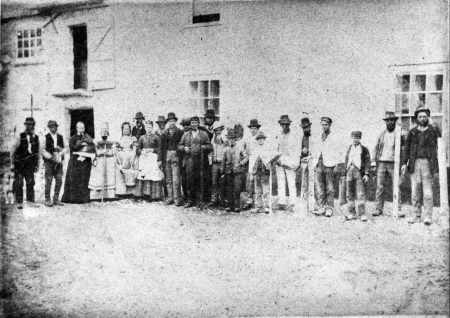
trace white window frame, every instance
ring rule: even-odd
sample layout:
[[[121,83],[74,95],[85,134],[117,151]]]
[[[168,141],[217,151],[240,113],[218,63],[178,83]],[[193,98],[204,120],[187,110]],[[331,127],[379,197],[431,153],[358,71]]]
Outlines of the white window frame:
[[[201,118],[207,109],[214,109],[216,112],[216,116],[220,117],[221,109],[221,79],[213,76],[207,78],[203,77],[197,78],[190,78],[187,83],[188,95],[188,102],[190,106],[190,112],[199,115]],[[201,82],[208,82],[208,94],[205,96],[200,95],[201,92],[199,88]],[[211,91],[212,82],[218,81],[218,95],[213,95]],[[218,100],[218,106],[216,110],[213,104],[213,100]],[[204,108],[205,100],[208,100],[207,108]],[[195,90],[192,83],[197,83],[197,89]]]
[[[44,34],[44,28],[39,24],[32,23],[28,25],[18,25],[14,37],[15,59],[15,64],[27,64],[39,62],[42,62],[42,52],[44,48],[44,40],[43,42]],[[21,57],[19,57],[19,51],[21,50],[25,53],[25,43],[26,39],[28,42],[28,51],[31,52],[31,47],[33,50],[33,57],[30,52],[29,57],[25,57],[23,53]],[[29,35],[25,38],[19,39],[19,33],[21,32],[23,36],[26,30]],[[32,39],[30,31],[34,31],[35,35]],[[30,45],[31,40],[35,41],[32,48]],[[22,42],[22,46],[23,47],[19,48],[19,44],[20,40]],[[40,30],[40,36],[37,36],[38,30]],[[40,44],[38,47],[37,42],[40,39]]]

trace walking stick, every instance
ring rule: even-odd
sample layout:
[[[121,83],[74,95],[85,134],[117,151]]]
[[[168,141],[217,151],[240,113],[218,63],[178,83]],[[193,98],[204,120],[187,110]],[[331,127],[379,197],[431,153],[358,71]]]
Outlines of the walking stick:
[[[103,178],[103,189],[101,198],[101,202],[103,203],[106,190],[106,186],[107,170],[106,152],[107,148],[106,142],[105,141],[104,151],[104,155],[103,153],[104,159]]]
[[[272,199],[272,166],[272,162],[270,163],[269,176],[269,213],[271,214],[273,213],[273,209],[272,204],[273,206]]]

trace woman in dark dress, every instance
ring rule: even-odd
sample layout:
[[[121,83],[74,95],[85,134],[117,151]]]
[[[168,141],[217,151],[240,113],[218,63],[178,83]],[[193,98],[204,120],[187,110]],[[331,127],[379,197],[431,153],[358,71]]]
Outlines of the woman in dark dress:
[[[70,159],[68,165],[64,189],[64,193],[62,198],[62,202],[71,203],[86,203],[90,201],[90,191],[88,187],[89,183],[92,161],[95,156],[95,146],[92,137],[85,132],[85,125],[81,122],[76,123],[76,134],[70,138],[69,146],[70,150]]]

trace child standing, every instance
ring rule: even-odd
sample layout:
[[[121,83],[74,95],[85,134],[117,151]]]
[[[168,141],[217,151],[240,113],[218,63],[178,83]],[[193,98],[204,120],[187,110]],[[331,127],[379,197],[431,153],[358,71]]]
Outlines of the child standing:
[[[357,218],[358,214],[363,222],[367,221],[367,217],[365,211],[365,187],[364,183],[367,183],[369,179],[370,159],[370,154],[367,148],[361,144],[362,133],[359,131],[352,131],[351,136],[353,141],[347,151],[345,159],[346,175],[346,195],[348,206],[348,213],[345,218],[350,221]],[[355,183],[355,194],[352,193],[353,183]]]
[[[256,211],[258,213],[269,213],[269,196],[271,195],[270,190],[269,180],[270,170],[270,162],[271,158],[270,154],[270,150],[265,143],[266,137],[263,132],[258,132],[255,138],[257,143],[253,147],[250,159],[254,163],[252,166],[252,171],[248,172],[252,174],[254,179],[255,189],[255,197],[254,199]]]
[[[227,134],[228,144],[224,151],[222,163],[222,170],[224,173],[224,182],[226,203],[226,211],[240,212],[240,194],[243,180],[242,176],[245,170],[245,167],[248,161],[248,156],[244,148],[237,145],[236,140],[236,135],[234,130],[230,129]]]

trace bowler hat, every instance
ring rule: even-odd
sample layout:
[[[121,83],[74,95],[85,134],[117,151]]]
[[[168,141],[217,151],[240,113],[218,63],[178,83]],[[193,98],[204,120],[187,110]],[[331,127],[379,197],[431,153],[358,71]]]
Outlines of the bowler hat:
[[[25,120],[24,124],[26,125],[28,124],[35,125],[35,121],[33,117],[27,117]]]
[[[47,126],[49,128],[54,127],[58,127],[58,125],[56,121],[54,120],[49,120]]]
[[[212,118],[217,119],[215,112],[215,110],[213,109],[207,109],[204,115],[205,118]]]
[[[160,115],[156,118],[158,119],[154,122],[158,123],[162,122],[165,123],[166,121],[165,117],[162,115]]]
[[[194,116],[190,118],[190,122],[195,121],[200,122],[199,117],[198,116]]]
[[[292,122],[289,118],[288,115],[281,115],[280,117],[279,124],[290,124]]]
[[[391,111],[386,111],[385,113],[385,117],[382,119],[386,121],[387,120],[397,120],[398,118],[395,114],[395,112]]]
[[[135,119],[145,119],[145,118],[142,113],[143,112],[137,112],[135,116]]]
[[[266,139],[267,138],[265,134],[263,134],[265,133],[261,131],[259,132],[258,133],[255,138],[256,138],[256,140],[262,139]]]
[[[361,139],[362,135],[362,132],[360,131],[352,131],[351,133],[351,137],[353,138],[357,138]]]
[[[176,113],[170,112],[169,112],[167,116],[166,122],[170,121],[168,120],[173,120],[177,121],[178,119],[175,114]]]
[[[257,119],[251,119],[249,124],[248,127],[249,128],[253,127],[260,128],[261,126],[258,121]]]
[[[427,115],[429,117],[431,113],[429,109],[422,105],[421,105],[417,107],[414,113],[414,117],[417,118],[418,114],[421,112],[425,112]]]
[[[305,117],[301,119],[301,126],[302,128],[306,128],[310,126],[311,126],[311,122],[310,122],[309,118]]]
[[[329,123],[327,124],[332,124],[332,122],[333,122],[331,118],[327,116],[322,116],[321,118],[321,122],[323,121]]]

